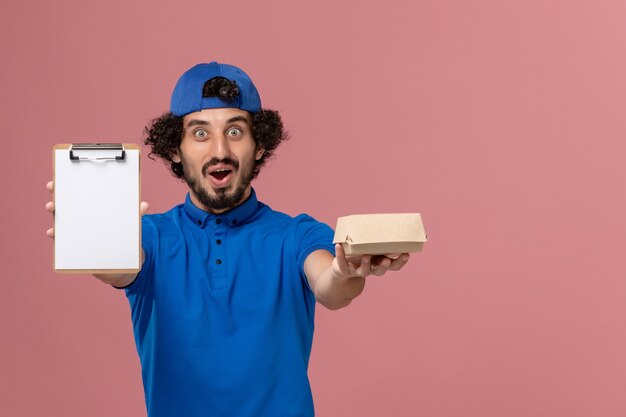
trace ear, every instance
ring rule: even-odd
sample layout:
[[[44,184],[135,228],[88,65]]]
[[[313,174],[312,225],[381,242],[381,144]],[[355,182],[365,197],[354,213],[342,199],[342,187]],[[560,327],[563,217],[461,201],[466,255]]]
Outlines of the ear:
[[[176,163],[180,163],[181,161],[178,148],[170,153],[170,157],[172,160],[172,161]]]
[[[260,160],[265,151],[266,150],[262,148],[258,148],[256,151],[255,155],[255,159],[256,161]]]

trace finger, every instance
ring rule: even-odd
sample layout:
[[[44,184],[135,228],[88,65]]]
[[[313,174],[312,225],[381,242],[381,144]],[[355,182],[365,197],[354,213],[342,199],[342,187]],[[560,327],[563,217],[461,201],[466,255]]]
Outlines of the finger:
[[[387,268],[391,265],[392,260],[388,258],[384,257],[380,257],[382,258],[376,260],[372,265],[372,269]]]
[[[53,181],[49,181],[46,185],[46,188],[49,190],[47,191],[53,192],[54,190],[54,185]]]
[[[410,259],[410,255],[408,253],[404,253],[406,254],[403,254],[397,259],[392,262],[391,263],[388,269],[396,271],[401,269],[408,261]]]
[[[379,265],[372,269],[372,273],[377,276],[383,276],[386,272],[391,270],[396,271],[401,269],[405,265],[409,258],[409,253],[404,253],[406,254],[401,254],[398,258],[393,261],[386,257],[381,261]]]
[[[388,259],[383,255],[373,255],[371,259],[372,268],[376,268],[380,266],[383,261],[383,260]]]
[[[349,264],[354,265],[352,266],[358,267],[359,264],[360,266],[362,255],[347,255],[346,258]]]
[[[54,203],[51,201],[50,201],[46,203],[46,210],[52,213],[54,212]]]
[[[376,276],[383,276],[388,270],[389,269],[385,268],[380,267],[372,271],[372,274]]]
[[[335,244],[335,248],[337,264],[342,275],[347,276],[351,274],[353,268],[351,268],[346,258],[344,249],[342,244],[337,243],[339,244]]]
[[[49,237],[53,238],[54,236],[54,230],[53,228],[46,230],[46,235]]]
[[[142,215],[146,214],[148,212],[149,208],[149,204],[146,202],[141,202],[140,205],[140,211]]]
[[[356,273],[360,276],[364,277],[372,273],[372,259],[371,255],[364,255],[361,260],[361,263],[357,269],[356,267]]]
[[[378,264],[373,264],[371,270],[371,274],[375,275],[376,276],[380,276],[384,275],[388,268],[391,262],[391,260],[385,257],[382,257],[382,261],[381,259]]]

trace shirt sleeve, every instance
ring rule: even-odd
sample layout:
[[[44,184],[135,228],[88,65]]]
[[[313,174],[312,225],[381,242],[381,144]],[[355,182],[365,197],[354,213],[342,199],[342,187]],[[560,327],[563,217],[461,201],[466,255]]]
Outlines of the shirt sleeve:
[[[335,252],[333,243],[334,233],[333,229],[326,224],[318,221],[306,214],[302,214],[297,217],[298,223],[295,233],[295,245],[299,270],[307,285],[308,286],[304,269],[304,264],[308,255],[317,250],[322,249],[326,250],[335,256]]]
[[[142,247],[144,254],[144,258],[141,269],[134,280],[128,285],[121,287],[113,287],[119,289],[125,289],[127,293],[135,293],[140,291],[146,279],[145,277],[152,274],[154,263],[154,253],[156,234],[156,229],[149,215],[144,215],[142,218],[142,229],[141,233],[142,237]]]

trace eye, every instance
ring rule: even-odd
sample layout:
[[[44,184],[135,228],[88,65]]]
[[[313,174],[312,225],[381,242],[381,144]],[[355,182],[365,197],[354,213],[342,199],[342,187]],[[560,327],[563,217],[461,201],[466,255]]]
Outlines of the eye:
[[[203,129],[199,129],[193,132],[195,137],[203,139],[208,137],[208,133],[204,130]]]
[[[227,135],[229,136],[236,137],[240,136],[243,132],[238,128],[231,128],[227,131]]]

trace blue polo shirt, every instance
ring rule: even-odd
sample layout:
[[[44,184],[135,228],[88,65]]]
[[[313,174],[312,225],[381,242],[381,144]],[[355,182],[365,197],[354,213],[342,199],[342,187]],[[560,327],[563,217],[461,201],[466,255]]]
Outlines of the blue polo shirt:
[[[126,290],[131,309],[135,340],[141,363],[148,417],[196,416],[261,417],[314,416],[313,403],[307,373],[314,327],[315,297],[308,285],[303,268],[306,257],[315,250],[324,249],[334,254],[332,228],[305,214],[294,217],[275,211],[258,200],[253,189],[250,197],[241,205],[221,215],[210,214],[194,206],[188,194],[185,202],[162,214],[143,215],[142,242],[145,255],[144,264],[136,279]]]

